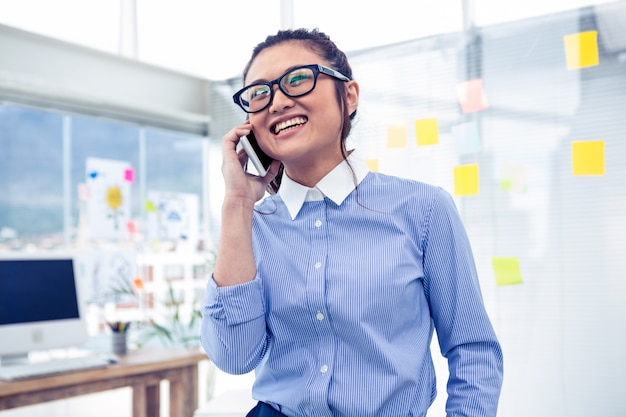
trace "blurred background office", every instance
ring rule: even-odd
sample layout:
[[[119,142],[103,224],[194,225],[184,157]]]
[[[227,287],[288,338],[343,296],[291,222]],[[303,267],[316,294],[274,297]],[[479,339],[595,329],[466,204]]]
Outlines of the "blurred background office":
[[[200,304],[220,228],[221,176],[220,138],[245,116],[232,104],[231,95],[242,86],[241,72],[256,44],[282,27],[317,27],[329,34],[348,55],[363,94],[351,142],[367,160],[370,169],[438,184],[453,194],[473,245],[484,297],[505,353],[505,379],[498,416],[505,417],[626,416],[624,389],[626,330],[626,99],[626,1],[562,0],[314,1],[292,0],[203,1],[199,0],[0,0],[0,252],[71,249],[85,254],[85,280],[93,310],[92,331],[97,334],[106,315],[160,314],[156,300],[171,285],[182,305],[192,310]],[[116,279],[131,281],[139,277],[152,299],[134,306],[110,294]],[[438,359],[439,396],[428,416],[444,416],[446,361]]]

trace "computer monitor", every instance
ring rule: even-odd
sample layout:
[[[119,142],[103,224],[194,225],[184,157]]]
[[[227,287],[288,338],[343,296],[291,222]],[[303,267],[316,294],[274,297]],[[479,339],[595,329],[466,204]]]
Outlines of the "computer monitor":
[[[80,288],[76,263],[72,254],[44,253],[0,253],[0,361],[5,364],[26,360],[30,352],[78,346],[88,341],[88,334]]]

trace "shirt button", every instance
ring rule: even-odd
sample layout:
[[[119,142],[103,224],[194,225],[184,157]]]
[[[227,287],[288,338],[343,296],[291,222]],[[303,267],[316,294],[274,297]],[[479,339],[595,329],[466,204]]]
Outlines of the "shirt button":
[[[321,262],[316,262],[314,266],[315,266],[315,269],[317,269],[321,268],[322,264]]]
[[[328,367],[327,365],[323,365],[320,369],[320,372],[324,374],[328,372]]]
[[[324,320],[324,314],[318,311],[316,315],[316,318],[320,321]]]
[[[318,220],[315,221],[315,227],[320,228],[322,225],[322,221],[318,219]]]

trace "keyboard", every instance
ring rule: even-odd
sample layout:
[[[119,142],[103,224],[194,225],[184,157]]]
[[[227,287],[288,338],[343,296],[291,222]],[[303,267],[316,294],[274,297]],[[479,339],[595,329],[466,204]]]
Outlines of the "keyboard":
[[[110,356],[88,355],[90,356],[57,359],[53,359],[46,361],[15,365],[4,366],[0,367],[0,379],[11,381],[48,376],[76,371],[103,368],[116,361]]]

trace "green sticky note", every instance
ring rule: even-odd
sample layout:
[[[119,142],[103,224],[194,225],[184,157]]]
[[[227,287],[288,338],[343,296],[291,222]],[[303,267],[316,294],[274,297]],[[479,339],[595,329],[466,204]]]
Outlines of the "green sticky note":
[[[492,260],[496,281],[496,285],[499,286],[522,284],[523,282],[520,269],[519,258],[513,257],[493,257]]]
[[[145,208],[147,212],[153,212],[157,211],[156,207],[152,201],[148,200],[145,203]]]

